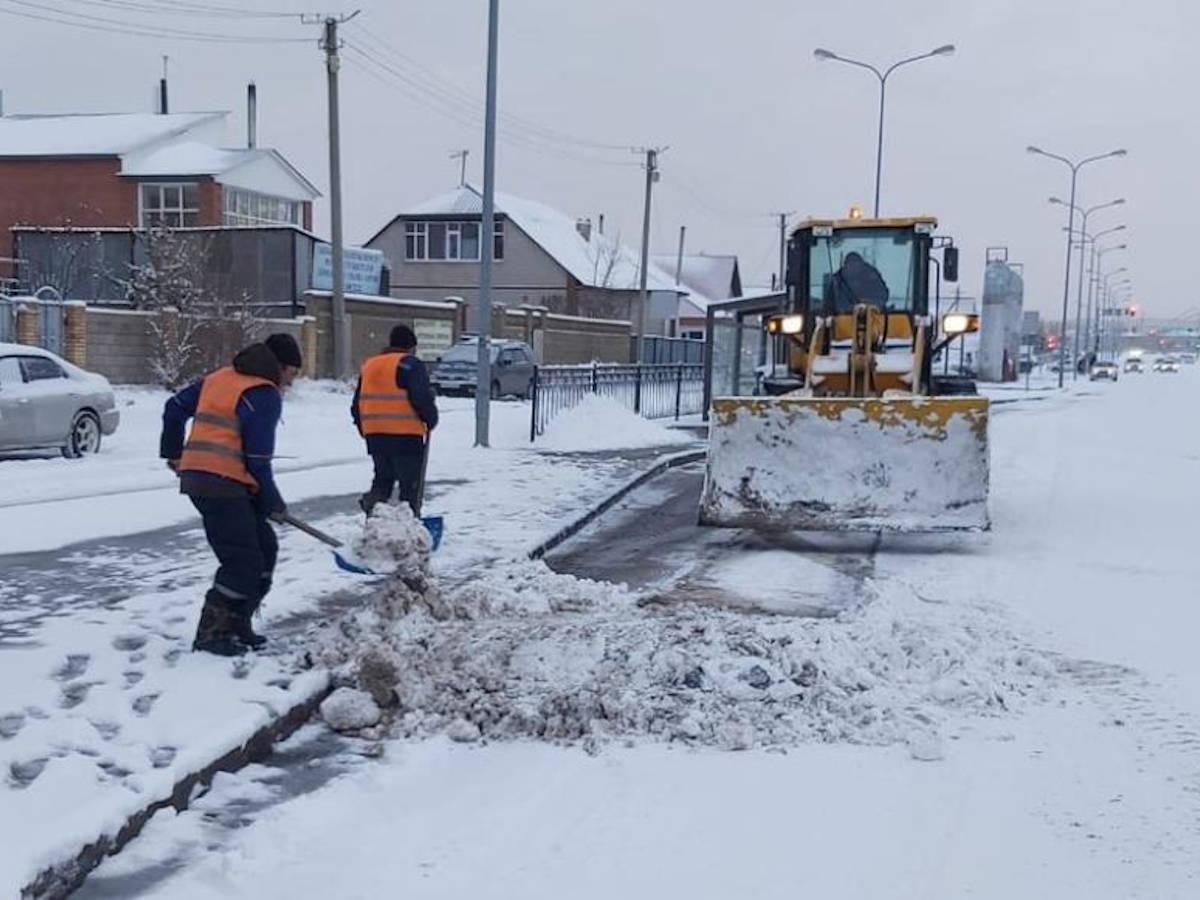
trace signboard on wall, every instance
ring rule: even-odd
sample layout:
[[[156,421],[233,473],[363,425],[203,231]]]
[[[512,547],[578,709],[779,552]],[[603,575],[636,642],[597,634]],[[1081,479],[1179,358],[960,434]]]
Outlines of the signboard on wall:
[[[439,359],[453,344],[453,322],[447,319],[432,319],[414,318],[413,323],[413,329],[418,341],[418,354],[425,359]]]
[[[380,290],[384,255],[381,251],[361,248],[344,248],[344,291],[351,294],[378,295]],[[331,245],[323,243],[314,245],[313,259],[312,286],[314,290],[332,291],[332,260]]]

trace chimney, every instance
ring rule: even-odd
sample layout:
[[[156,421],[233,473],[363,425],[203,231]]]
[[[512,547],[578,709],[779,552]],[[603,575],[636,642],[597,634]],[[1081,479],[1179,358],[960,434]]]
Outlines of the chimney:
[[[579,218],[576,223],[576,229],[585,241],[590,241],[592,226],[591,218]]]
[[[675,284],[679,285],[681,282],[685,242],[686,226],[681,224],[680,229],[677,262],[675,274]]]
[[[598,217],[598,230],[599,234],[603,235],[604,231],[605,217],[603,213],[600,213]]]
[[[159,83],[159,113],[165,115],[169,113],[168,90],[167,72],[168,62],[168,57],[163,55],[163,73]]]
[[[256,84],[250,81],[247,88],[247,147],[250,149],[255,149],[257,144],[257,99]]]

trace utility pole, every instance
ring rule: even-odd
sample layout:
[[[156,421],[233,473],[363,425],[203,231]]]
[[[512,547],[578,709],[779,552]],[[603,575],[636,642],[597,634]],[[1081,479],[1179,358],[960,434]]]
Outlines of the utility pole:
[[[645,170],[646,174],[641,256],[640,262],[639,309],[637,336],[637,351],[634,361],[640,363],[645,359],[645,346],[648,323],[648,263],[653,184],[659,179],[657,164],[658,154],[667,148],[645,148]]]
[[[486,90],[482,216],[480,228],[481,258],[478,305],[479,327],[475,405],[476,421],[475,446],[489,447],[489,428],[491,384],[490,335],[492,324],[491,288],[495,235],[494,207],[498,40],[499,0],[489,0],[488,40]]]
[[[331,317],[333,337],[334,378],[346,378],[349,373],[349,330],[347,326],[345,305],[340,150],[340,126],[338,80],[340,67],[338,26],[358,16],[359,10],[347,15],[325,17],[322,24],[324,29],[320,47],[325,51],[327,77],[331,226],[331,295]]]
[[[160,114],[165,115],[169,114],[168,83],[168,71],[169,57],[166,55],[162,55],[162,76],[160,80],[159,93],[159,110]]]
[[[676,270],[675,273],[675,281],[676,285],[680,284],[682,280],[682,272],[685,243],[686,229],[686,225],[681,225],[680,228]]]
[[[451,159],[461,159],[461,173],[459,187],[466,186],[466,172],[467,158],[469,154],[469,149],[463,149],[450,154]]]
[[[787,220],[795,211],[774,213],[778,216],[779,224],[779,257],[778,280],[779,290],[785,290],[787,230]]]

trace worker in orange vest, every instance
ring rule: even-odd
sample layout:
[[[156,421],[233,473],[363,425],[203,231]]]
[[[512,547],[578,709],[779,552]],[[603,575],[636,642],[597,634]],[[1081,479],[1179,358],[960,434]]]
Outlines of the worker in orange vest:
[[[360,497],[360,507],[369,515],[377,503],[388,502],[397,486],[400,501],[409,503],[415,514],[419,515],[421,482],[429,432],[438,424],[438,413],[426,366],[416,355],[417,339],[412,329],[405,325],[397,325],[390,332],[389,346],[363,363],[351,407],[352,420],[365,440],[374,465],[374,476],[370,489]]]
[[[261,343],[252,344],[237,354],[230,365],[214,371],[171,397],[164,408],[160,455],[179,476],[181,489],[202,516],[206,537],[220,564],[211,589],[207,592],[192,649],[232,657],[263,646],[267,640],[252,629],[251,618],[270,589],[279,546],[271,522],[287,510],[276,485],[271,464],[282,407],[282,390],[292,382],[303,364],[298,344],[289,334],[273,334]],[[193,422],[185,443],[184,432],[189,419]]]

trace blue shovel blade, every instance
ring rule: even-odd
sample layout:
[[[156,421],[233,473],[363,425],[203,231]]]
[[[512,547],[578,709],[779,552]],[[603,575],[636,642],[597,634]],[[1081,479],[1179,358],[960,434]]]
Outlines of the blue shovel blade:
[[[421,522],[428,532],[431,538],[431,549],[436,552],[442,541],[444,530],[444,518],[441,516],[430,516],[428,517],[422,517]]]
[[[334,550],[333,553],[337,567],[345,571],[356,574],[365,575],[373,575],[377,574],[371,569],[359,563],[352,561],[342,554]]]

